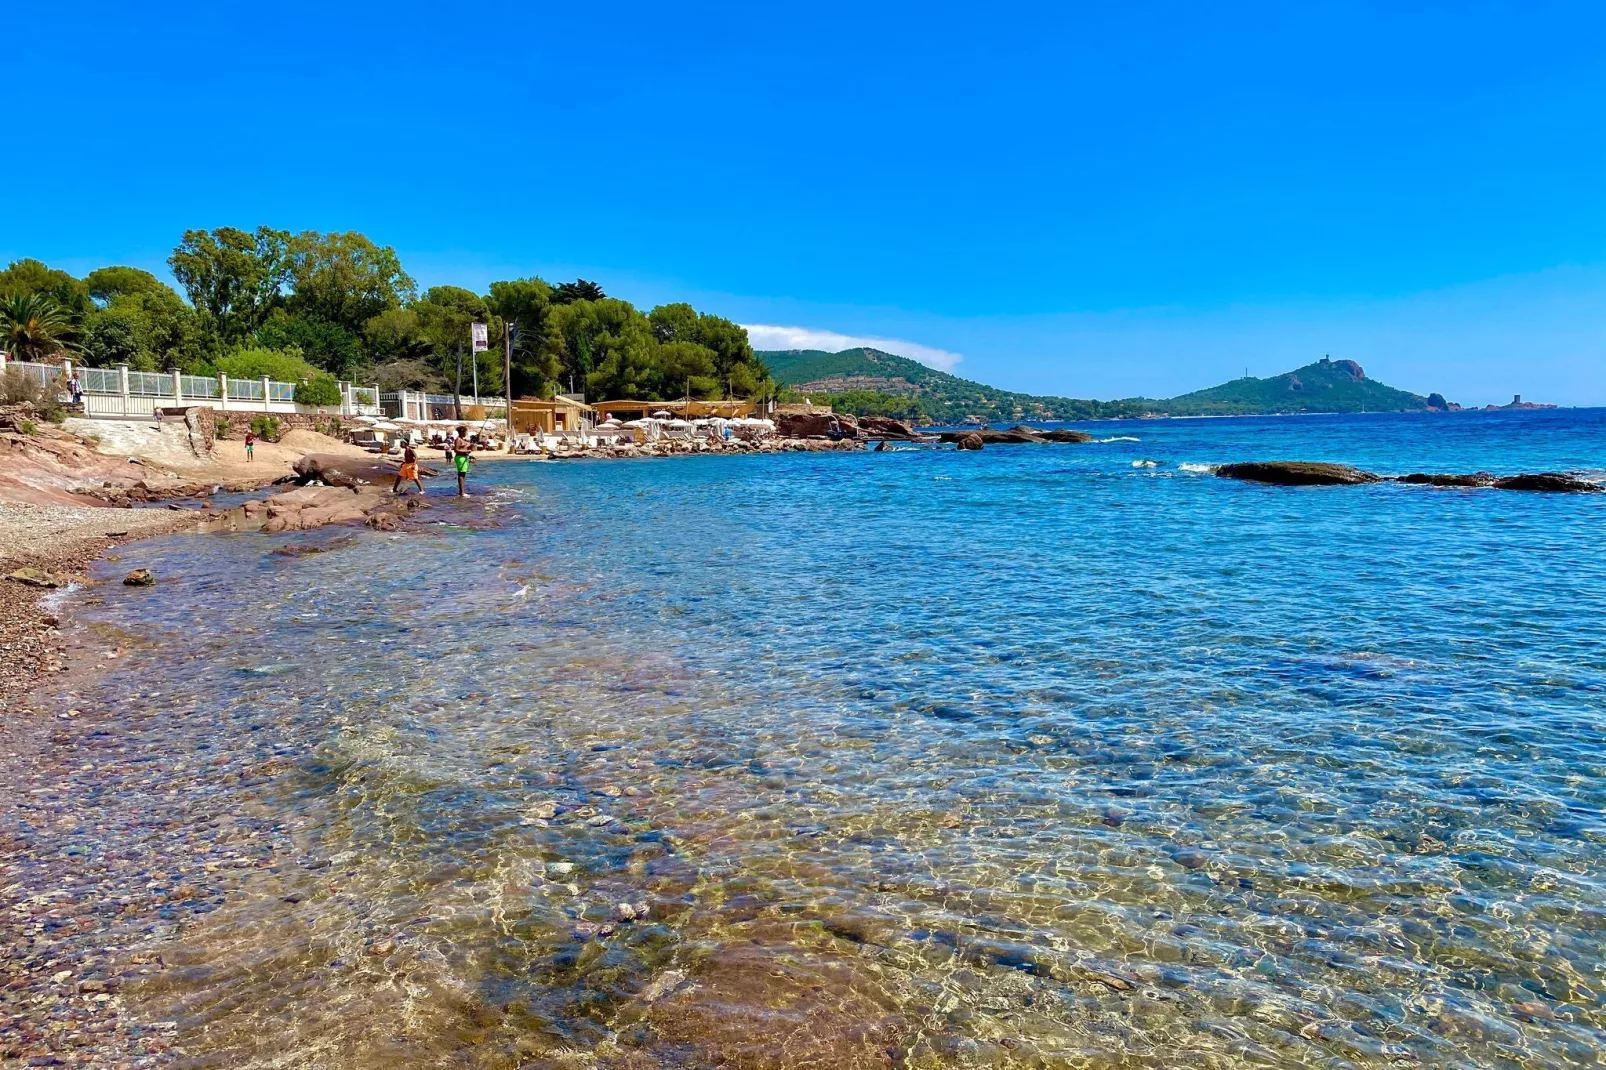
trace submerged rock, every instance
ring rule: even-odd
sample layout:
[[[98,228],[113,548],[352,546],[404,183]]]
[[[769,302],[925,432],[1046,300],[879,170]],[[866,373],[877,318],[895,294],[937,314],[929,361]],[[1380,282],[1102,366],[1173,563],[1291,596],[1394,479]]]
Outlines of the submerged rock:
[[[1094,441],[1093,436],[1084,432],[1070,429],[1045,430],[1024,425],[1018,425],[1007,430],[984,428],[940,432],[939,441],[947,443],[956,443],[967,436],[974,435],[980,437],[984,444],[1021,444],[1078,443]]]
[[[1521,474],[1494,480],[1493,486],[1499,489],[1564,493],[1592,493],[1599,492],[1603,489],[1600,485],[1562,473],[1538,473],[1536,474]]]
[[[961,436],[954,440],[959,450],[980,450],[984,448],[984,441],[980,434],[972,432]]]
[[[129,586],[150,586],[155,584],[156,580],[152,570],[144,568],[131,570],[124,578],[123,584]]]
[[[1346,465],[1322,462],[1271,461],[1228,464],[1217,467],[1216,475],[1220,477],[1287,486],[1332,485],[1353,485],[1379,482],[1383,477]]]
[[[1423,473],[1418,472],[1396,477],[1393,481],[1402,483],[1438,486],[1443,487],[1491,487],[1496,481],[1494,476],[1486,472],[1469,474]]]
[[[984,444],[1022,444],[1043,443],[1049,441],[1041,433],[1029,428],[1018,428],[1007,431],[985,428],[980,429],[942,432],[939,436],[939,441],[947,443],[958,443],[973,436]]]

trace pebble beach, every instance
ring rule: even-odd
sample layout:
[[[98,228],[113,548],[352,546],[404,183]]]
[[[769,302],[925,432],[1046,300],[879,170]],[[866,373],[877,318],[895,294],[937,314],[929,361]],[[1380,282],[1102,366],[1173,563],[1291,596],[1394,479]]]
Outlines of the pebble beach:
[[[156,875],[174,871],[175,845],[159,837],[127,836],[128,851],[118,857],[86,855],[71,843],[93,820],[101,837],[123,839],[132,820],[147,821],[161,810],[157,797],[138,808],[93,805],[106,791],[128,786],[140,774],[93,750],[98,716],[74,705],[77,688],[125,653],[64,630],[55,604],[68,584],[83,584],[87,564],[128,540],[176,530],[188,521],[167,511],[0,503],[0,576],[22,571],[60,586],[46,587],[13,579],[0,579],[0,710],[0,772],[9,834],[0,844],[0,948],[0,1059],[18,1066],[80,1065],[141,1066],[165,1049],[159,1032],[124,1027],[119,990],[129,974],[147,966],[127,951],[159,925]]]

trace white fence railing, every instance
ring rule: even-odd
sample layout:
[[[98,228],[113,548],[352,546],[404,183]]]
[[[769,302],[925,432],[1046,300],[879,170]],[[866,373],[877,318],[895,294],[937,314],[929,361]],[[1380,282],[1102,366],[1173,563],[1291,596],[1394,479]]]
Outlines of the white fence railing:
[[[117,369],[89,368],[81,368],[79,374],[81,383],[86,393],[108,394],[121,392],[119,383],[120,377]]]
[[[486,418],[501,419],[505,418],[506,400],[502,397],[459,396],[429,393],[421,391],[402,390],[378,394],[379,406],[388,418],[427,421],[448,421],[457,419],[459,406],[463,411],[463,418],[469,420],[481,418],[479,414]]]
[[[70,392],[70,378],[76,375],[86,415],[114,417],[151,416],[159,408],[206,405],[224,410],[383,416],[376,387],[361,388],[340,381],[341,403],[336,406],[308,406],[294,402],[296,383],[267,379],[236,379],[221,375],[217,377],[135,371],[123,365],[111,369],[75,367],[70,363],[55,365],[5,360],[4,369],[17,371],[44,386],[54,385],[64,400]]]
[[[27,362],[6,362],[5,369],[18,371],[26,379],[42,387],[50,384],[60,373],[59,368],[49,365],[36,364]]]

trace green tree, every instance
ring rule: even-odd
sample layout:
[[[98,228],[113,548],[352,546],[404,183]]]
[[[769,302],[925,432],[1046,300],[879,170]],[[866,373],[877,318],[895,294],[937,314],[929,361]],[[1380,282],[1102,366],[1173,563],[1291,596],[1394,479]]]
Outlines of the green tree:
[[[92,306],[87,288],[83,282],[64,271],[50,268],[37,259],[25,258],[10,263],[4,271],[0,271],[0,299],[40,296],[49,298],[60,312],[68,319],[69,325],[75,325]]]
[[[614,331],[595,335],[595,370],[585,377],[587,393],[599,399],[618,398],[660,399],[673,395],[678,396],[679,391],[664,392],[660,345],[643,316],[623,302],[618,302],[633,314]],[[580,302],[596,306],[614,304],[609,299],[598,303]]]
[[[450,391],[451,385],[430,360],[417,358],[403,358],[376,364],[361,365],[351,371],[351,381],[359,385],[378,384],[381,391],[392,391],[404,389],[440,393]]]
[[[143,325],[137,316],[109,310],[95,313],[86,325],[84,344],[84,358],[89,365],[107,367],[126,363],[136,371],[157,371],[157,361],[143,343]]]
[[[675,397],[688,395],[695,398],[714,399],[722,398],[722,385],[715,364],[713,351],[693,341],[658,342],[656,375],[649,388],[657,397]]]
[[[578,301],[599,302],[607,297],[598,283],[582,279],[560,284],[551,292],[550,303],[558,305],[571,304]]]
[[[560,383],[572,383],[598,398],[616,398],[639,395],[651,384],[651,369],[656,363],[656,341],[646,317],[624,300],[604,299],[597,301],[577,301],[551,307],[545,346],[560,364]],[[593,383],[592,376],[601,369],[610,356],[628,343],[629,354],[609,365],[605,374]]]
[[[413,300],[417,286],[403,269],[393,247],[380,246],[358,232],[322,234],[307,230],[289,240],[287,261],[292,292],[286,303],[289,309],[301,318],[335,325],[357,337],[371,318]]]
[[[429,345],[435,365],[449,383],[456,384],[457,358],[460,351],[463,358],[462,390],[467,393],[471,391],[477,365],[478,385],[482,394],[499,394],[502,389],[502,360],[499,348],[473,355],[470,344],[472,322],[487,323],[490,337],[493,341],[500,337],[503,322],[490,311],[485,298],[465,288],[453,286],[436,286],[426,292],[423,299],[410,306],[419,318],[421,338]]]
[[[175,367],[187,371],[200,371],[211,357],[199,316],[175,291],[148,272],[135,268],[118,266],[94,270],[83,280],[95,304],[83,319],[83,350],[86,361],[103,366],[126,363],[136,370],[164,370]]]
[[[424,338],[419,314],[413,306],[388,310],[369,319],[363,326],[364,349],[370,361],[382,363],[428,357],[432,351],[430,343]]]
[[[99,307],[104,308],[119,296],[132,295],[155,295],[159,297],[171,296],[176,302],[178,297],[175,291],[149,272],[142,269],[125,266],[111,266],[91,271],[83,280],[89,296]]]
[[[512,326],[513,346],[511,365],[513,391],[516,396],[546,396],[555,391],[562,373],[562,364],[550,343],[551,288],[541,279],[531,278],[492,282],[486,303],[493,316]]]
[[[344,327],[324,320],[291,314],[285,309],[276,309],[254,333],[254,340],[258,345],[272,349],[298,348],[312,364],[338,375],[344,375],[363,360],[361,338]]]
[[[83,350],[85,360],[92,365],[107,366],[124,363],[137,370],[165,370],[176,367],[185,371],[200,371],[210,358],[196,313],[181,302],[168,303],[156,294],[126,294],[115,297],[106,308],[93,310],[85,319]]]
[[[0,347],[14,359],[41,362],[58,356],[75,347],[70,338],[72,323],[68,315],[52,297],[42,294],[12,296],[0,302]]]
[[[226,343],[237,343],[251,334],[284,299],[290,279],[288,252],[290,238],[287,232],[273,230],[264,226],[251,233],[234,228],[186,231],[167,264],[188,295],[192,305],[201,313],[205,328]]]
[[[694,344],[710,354],[711,369],[701,374],[713,377],[719,383],[721,390],[733,396],[752,396],[762,391],[767,373],[751,347],[745,328],[727,319],[707,314],[700,314],[689,304],[677,303],[655,307],[648,315],[656,338],[667,344]]]

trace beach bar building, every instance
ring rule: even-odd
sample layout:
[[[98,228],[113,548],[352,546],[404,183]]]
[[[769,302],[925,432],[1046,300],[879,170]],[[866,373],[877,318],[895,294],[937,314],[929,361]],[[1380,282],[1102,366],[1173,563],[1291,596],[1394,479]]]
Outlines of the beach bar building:
[[[614,419],[625,421],[644,419],[657,412],[668,412],[675,418],[689,420],[715,417],[730,419],[752,416],[757,410],[753,402],[738,400],[725,400],[711,401],[692,399],[674,401],[611,400],[598,402],[593,406],[599,420]]]
[[[523,398],[513,401],[513,431],[517,434],[563,434],[588,430],[594,425],[598,418],[596,409],[575,398],[559,395],[551,399]]]

